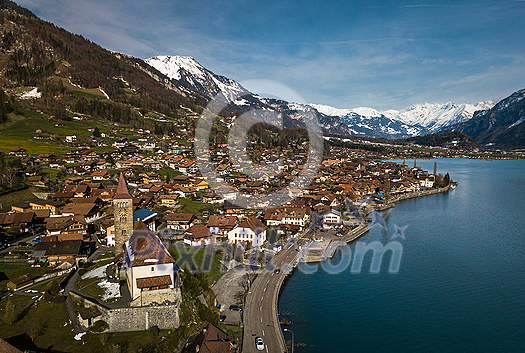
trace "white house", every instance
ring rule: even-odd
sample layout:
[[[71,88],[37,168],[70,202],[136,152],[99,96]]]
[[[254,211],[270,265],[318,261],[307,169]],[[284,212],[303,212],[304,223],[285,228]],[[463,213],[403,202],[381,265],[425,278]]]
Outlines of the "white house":
[[[302,228],[309,221],[310,217],[310,213],[309,208],[305,207],[278,207],[276,208],[268,208],[265,213],[265,221],[268,226],[291,225],[297,225]]]
[[[421,186],[421,187],[432,188],[434,184],[435,179],[434,175],[427,175],[425,176],[418,176],[417,178]]]
[[[113,225],[106,229],[107,234],[106,235],[106,245],[109,246],[115,246],[115,226]]]
[[[179,279],[178,274],[179,268],[175,263],[175,261],[156,234],[152,233],[141,221],[138,227],[135,228],[130,237],[125,243],[125,249],[123,269],[125,273],[128,286],[131,296],[131,306],[144,306],[149,305],[154,302],[161,304],[165,302],[177,302],[180,297]]]
[[[266,240],[266,233],[267,227],[258,219],[254,217],[249,218],[244,220],[235,228],[228,232],[228,241],[233,244],[241,243],[246,242],[246,243],[250,242],[253,247],[260,247]]]
[[[342,225],[342,220],[341,213],[335,210],[331,210],[322,215],[323,224],[323,228],[327,229],[340,226]]]

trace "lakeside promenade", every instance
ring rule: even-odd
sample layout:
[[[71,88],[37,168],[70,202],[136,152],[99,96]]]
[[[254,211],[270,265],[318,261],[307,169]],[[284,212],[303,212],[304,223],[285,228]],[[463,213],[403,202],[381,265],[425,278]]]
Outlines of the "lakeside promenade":
[[[283,250],[272,259],[273,267],[282,269],[278,274],[273,271],[263,270],[254,281],[246,299],[243,315],[244,330],[243,337],[243,347],[242,351],[246,353],[257,352],[255,345],[255,337],[262,337],[265,344],[264,352],[287,352],[285,342],[278,319],[278,301],[281,288],[287,276],[291,275],[298,262],[320,262],[332,257],[339,246],[352,242],[369,231],[369,226],[366,222],[361,224],[343,236],[338,236],[332,232],[321,233],[324,241],[316,242],[311,240],[314,233],[311,229],[306,231],[297,239],[296,244],[286,244]],[[374,207],[370,211],[381,211],[395,206],[395,202],[403,200],[446,192],[450,190],[451,186],[446,187],[410,193],[393,198],[387,207]]]

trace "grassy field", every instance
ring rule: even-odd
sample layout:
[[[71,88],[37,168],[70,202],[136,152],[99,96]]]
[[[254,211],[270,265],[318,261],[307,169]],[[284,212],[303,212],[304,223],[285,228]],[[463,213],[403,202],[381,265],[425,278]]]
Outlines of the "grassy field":
[[[80,275],[76,284],[77,288],[85,293],[90,295],[102,301],[102,296],[105,292],[105,289],[101,288],[98,284],[103,278],[92,278],[82,279]],[[111,262],[113,260],[107,260],[109,261],[104,261],[97,263],[94,265],[89,267],[86,271],[86,273],[92,270],[105,265]]]
[[[29,273],[36,277],[44,274],[48,267],[31,267],[31,264],[25,261],[23,262],[0,262],[0,287],[5,288],[8,281],[26,274]]]
[[[177,262],[181,257],[181,252],[185,252],[182,254],[185,260],[190,256],[193,260],[198,272],[202,272],[206,274],[210,285],[215,282],[224,274],[221,270],[222,266],[220,262],[223,257],[222,253],[208,252],[206,248],[181,248],[171,245],[168,250],[173,257]],[[190,268],[190,264],[185,264],[179,261],[177,264],[182,267],[186,266]]]
[[[20,202],[36,198],[32,193],[38,191],[32,188],[22,190],[13,192],[0,196],[0,212],[7,212],[11,210],[11,205]]]
[[[55,134],[62,140],[68,135],[75,135],[78,137],[89,137],[93,134],[87,129],[98,127],[100,131],[105,131],[110,122],[106,120],[91,118],[84,120],[58,121],[44,114],[24,109],[20,109],[18,114],[11,113],[8,117],[8,121],[4,124],[0,124],[0,150],[6,152],[18,147],[26,149],[29,154],[52,153],[59,155],[75,149],[73,146],[62,145],[47,139],[48,134]],[[33,139],[37,135],[42,135],[45,139]],[[65,126],[55,126],[59,121]],[[102,147],[100,151],[111,149]],[[41,133],[36,132],[41,129]]]
[[[11,326],[0,319],[0,338],[4,339],[23,350],[31,350],[61,352],[77,352],[82,353],[111,351],[116,352],[136,352],[153,344],[159,337],[154,337],[147,331],[142,331],[115,333],[96,333],[88,332],[79,340],[75,340],[72,326],[69,322],[69,316],[64,303],[51,303],[44,299],[36,300],[30,296],[15,295],[1,300],[0,305],[2,319],[9,299],[15,306],[15,311],[17,318]],[[167,335],[168,330],[161,330],[159,336]],[[32,306],[35,302],[36,306]]]
[[[217,206],[211,204],[200,202],[195,201],[188,199],[180,198],[179,200],[178,198],[179,204],[183,206],[183,212],[197,214],[205,210],[207,210],[211,212],[216,212]]]
[[[68,79],[56,76],[53,78],[57,81],[61,80],[63,85],[66,89],[66,91],[72,94],[77,97],[82,96],[88,97],[103,98],[105,99],[107,97],[98,89],[90,89],[82,88],[75,86],[74,86],[70,83]]]

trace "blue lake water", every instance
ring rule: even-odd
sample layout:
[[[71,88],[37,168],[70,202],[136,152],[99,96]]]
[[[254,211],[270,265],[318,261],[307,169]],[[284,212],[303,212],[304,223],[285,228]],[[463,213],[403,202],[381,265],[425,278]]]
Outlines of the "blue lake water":
[[[404,229],[405,239],[396,237],[403,250],[399,272],[393,275],[388,272],[390,256],[384,255],[381,271],[377,274],[370,274],[371,251],[366,254],[361,273],[352,273],[350,267],[338,274],[329,274],[320,267],[315,273],[309,275],[297,269],[284,287],[279,303],[280,316],[292,321],[290,328],[295,334],[296,352],[525,352],[525,161],[497,161],[458,159],[438,159],[438,172],[449,173],[452,179],[460,183],[455,191],[399,202],[390,214],[386,230],[377,226],[358,240],[367,243],[377,240],[386,246],[397,230]],[[418,160],[418,165],[432,173],[434,160]],[[333,259],[334,263],[342,257],[339,251]],[[285,332],[285,340],[291,340],[291,333]],[[348,245],[353,255],[356,244]],[[412,167],[413,159],[406,163]]]

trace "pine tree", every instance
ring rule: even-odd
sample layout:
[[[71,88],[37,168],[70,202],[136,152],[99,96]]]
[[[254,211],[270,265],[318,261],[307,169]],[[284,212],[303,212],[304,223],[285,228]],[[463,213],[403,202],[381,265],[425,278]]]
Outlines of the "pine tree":
[[[101,132],[100,132],[98,127],[95,127],[94,131],[93,132],[93,137],[98,138],[102,137],[101,136]]]
[[[442,182],[442,186],[445,187],[449,185],[450,183],[450,177],[448,172],[444,177]]]

